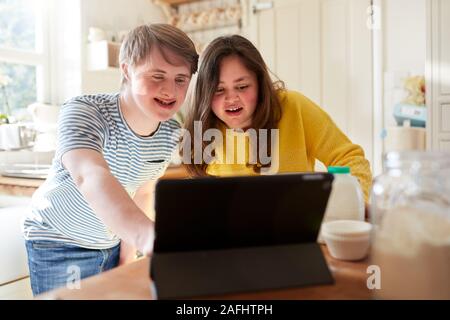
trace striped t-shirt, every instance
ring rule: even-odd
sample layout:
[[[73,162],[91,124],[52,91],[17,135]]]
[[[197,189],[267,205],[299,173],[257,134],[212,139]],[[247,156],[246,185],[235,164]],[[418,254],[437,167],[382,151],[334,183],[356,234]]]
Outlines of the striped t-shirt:
[[[68,151],[75,149],[92,149],[101,152],[113,175],[132,197],[141,185],[162,175],[169,164],[179,139],[179,123],[172,119],[161,123],[155,133],[148,137],[139,136],[132,131],[124,119],[120,109],[119,94],[101,94],[76,97],[65,103],[61,108],[58,124],[58,143],[48,178],[33,195],[30,212],[23,222],[23,232],[26,240],[47,240],[60,241],[91,249],[106,249],[117,245],[120,239],[108,229],[91,208],[76,186],[68,171],[62,165],[61,156]],[[108,192],[107,186],[97,192]]]

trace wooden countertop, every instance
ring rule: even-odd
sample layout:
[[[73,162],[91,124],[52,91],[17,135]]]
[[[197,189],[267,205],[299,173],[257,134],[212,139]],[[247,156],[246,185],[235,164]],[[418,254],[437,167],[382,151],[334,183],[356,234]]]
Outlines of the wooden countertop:
[[[31,187],[36,188],[40,186],[45,180],[46,179],[33,179],[23,178],[5,177],[0,175],[0,185],[7,185],[23,187]]]
[[[5,177],[0,175],[0,194],[5,194],[13,196],[24,196],[31,197],[35,190],[46,180],[42,179],[35,179],[19,178]]]
[[[16,196],[31,196],[38,187],[44,183],[45,179],[16,178],[14,177],[5,177],[0,175],[0,194],[6,194]],[[187,177],[187,173],[184,167],[180,166],[171,166],[170,165],[161,179],[166,179],[183,178]]]
[[[322,250],[335,280],[335,284],[278,290],[265,291],[252,293],[245,293],[206,297],[208,299],[235,299],[242,300],[253,299],[258,300],[275,299],[287,299],[291,300],[302,299],[371,299],[371,293],[365,284],[369,275],[366,272],[368,265],[368,259],[356,262],[348,262],[336,260],[330,256],[326,247],[322,245]],[[73,290],[63,288],[52,291],[36,297],[38,299],[66,299],[97,300],[114,300],[118,299],[131,300],[153,300],[150,290],[151,282],[149,276],[149,268],[150,258],[145,258],[130,264],[118,267],[104,273],[81,281],[81,289]]]

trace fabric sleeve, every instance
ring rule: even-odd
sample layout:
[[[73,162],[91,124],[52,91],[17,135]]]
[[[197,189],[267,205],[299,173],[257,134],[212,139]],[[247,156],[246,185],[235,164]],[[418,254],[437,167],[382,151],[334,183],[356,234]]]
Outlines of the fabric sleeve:
[[[56,157],[60,160],[63,155],[70,150],[79,149],[91,149],[102,153],[108,130],[100,112],[95,106],[76,100],[71,100],[62,106],[58,122]]]

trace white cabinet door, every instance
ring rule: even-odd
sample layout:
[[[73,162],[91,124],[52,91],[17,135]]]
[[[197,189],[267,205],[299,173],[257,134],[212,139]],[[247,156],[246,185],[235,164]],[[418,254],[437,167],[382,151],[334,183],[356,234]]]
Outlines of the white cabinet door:
[[[321,103],[320,84],[320,65],[321,61],[320,52],[320,1],[302,0],[274,0],[265,3],[272,3],[272,9],[255,12],[250,23],[253,33],[254,41],[272,72],[279,78],[285,82],[289,89],[299,90],[317,103]],[[254,1],[254,5],[264,3],[264,1]]]
[[[288,89],[298,90],[317,103],[328,112],[337,124],[349,137],[352,141],[362,146],[369,161],[373,161],[373,122],[371,30],[367,27],[369,0],[282,0],[266,1],[260,0],[251,2],[253,6],[262,3],[272,3],[272,8],[254,12],[249,21],[253,41],[257,45],[271,70],[286,83]]]
[[[25,277],[29,275],[27,255],[25,243],[21,230],[21,222],[30,209],[28,206],[15,206],[14,207],[0,208],[0,286],[10,282],[12,282]]]
[[[32,300],[33,296],[31,288],[30,278],[29,277],[3,285],[0,285],[0,300]]]
[[[427,149],[434,150],[450,151],[450,40],[450,1],[446,0],[428,0],[427,7],[427,50],[426,79],[426,102],[428,110],[427,131]]]

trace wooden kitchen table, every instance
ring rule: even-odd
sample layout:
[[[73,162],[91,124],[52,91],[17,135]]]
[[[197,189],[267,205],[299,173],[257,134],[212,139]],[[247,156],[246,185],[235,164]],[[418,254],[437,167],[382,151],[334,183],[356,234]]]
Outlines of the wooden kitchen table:
[[[366,284],[368,276],[366,272],[368,265],[368,259],[356,262],[348,262],[336,260],[330,256],[326,247],[322,245],[322,250],[335,280],[335,284],[276,290],[270,290],[252,293],[244,293],[205,297],[207,299],[253,299],[258,300],[275,299],[370,299],[371,293]],[[150,258],[145,258],[127,265],[121,266],[93,277],[82,280],[80,288],[71,290],[63,287],[36,297],[38,299],[82,299],[103,300],[118,299],[149,300],[153,299],[150,288],[149,269]]]

